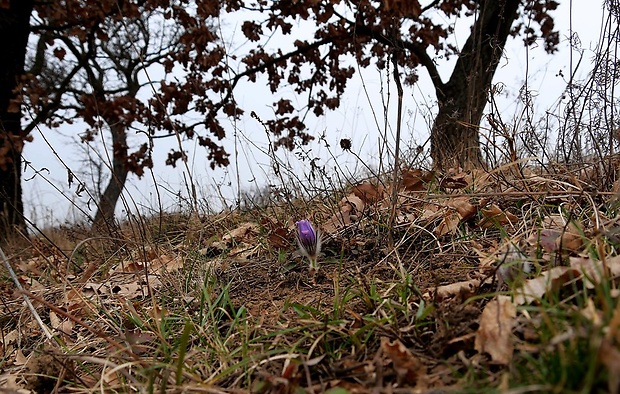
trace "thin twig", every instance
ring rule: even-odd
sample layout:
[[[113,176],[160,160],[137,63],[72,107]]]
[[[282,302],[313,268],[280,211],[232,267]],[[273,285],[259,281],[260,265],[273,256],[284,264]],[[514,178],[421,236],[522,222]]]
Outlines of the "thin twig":
[[[398,63],[398,50],[395,50],[392,55],[394,78],[397,88],[398,95],[397,118],[395,142],[394,160],[393,177],[392,182],[391,211],[388,226],[390,236],[389,237],[391,246],[393,246],[394,241],[392,236],[394,220],[395,220],[397,206],[399,185],[400,149],[401,130],[402,112],[403,90],[399,74]]]

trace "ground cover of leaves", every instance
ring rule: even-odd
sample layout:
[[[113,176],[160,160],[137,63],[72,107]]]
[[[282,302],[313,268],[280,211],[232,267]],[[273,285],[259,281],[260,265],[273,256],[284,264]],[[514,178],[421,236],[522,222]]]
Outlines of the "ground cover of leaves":
[[[46,237],[31,237],[26,247],[11,247],[8,259],[25,290],[19,291],[3,270],[0,285],[0,363],[0,386],[15,392],[255,392],[259,393],[472,392],[618,392],[620,372],[620,306],[617,287],[620,271],[617,184],[585,168],[556,172],[519,168],[515,165],[492,171],[475,170],[436,174],[417,169],[404,170],[399,186],[372,180],[308,200],[204,217],[191,213],[132,220],[102,236],[83,233],[79,228],[49,230]],[[321,229],[324,243],[319,272],[312,276],[303,258],[295,250],[294,222],[308,218]],[[31,300],[42,322],[38,323],[22,297]]]

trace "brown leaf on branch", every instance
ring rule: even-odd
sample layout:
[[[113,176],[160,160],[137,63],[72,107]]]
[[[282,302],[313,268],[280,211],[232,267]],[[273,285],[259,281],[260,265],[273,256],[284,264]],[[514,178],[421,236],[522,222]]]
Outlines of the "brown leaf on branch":
[[[394,12],[395,15],[402,16],[410,17],[416,19],[419,17],[422,12],[422,8],[418,0],[384,0],[383,3],[386,10]]]

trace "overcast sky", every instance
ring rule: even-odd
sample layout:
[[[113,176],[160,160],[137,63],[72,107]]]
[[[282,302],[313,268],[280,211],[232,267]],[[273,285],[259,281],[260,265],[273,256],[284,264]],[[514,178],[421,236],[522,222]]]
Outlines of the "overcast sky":
[[[520,38],[510,39],[505,50],[505,56],[493,80],[504,85],[499,103],[503,119],[508,122],[518,117],[522,110],[517,97],[526,79],[535,99],[535,112],[541,115],[557,103],[580,54],[568,46],[569,25],[580,39],[579,48],[584,51],[584,60],[577,76],[585,77],[590,69],[603,20],[603,0],[578,0],[570,2],[564,0],[553,14],[562,42],[558,53],[548,56],[541,47],[524,48]],[[379,163],[378,148],[383,130],[383,105],[390,105],[389,132],[395,129],[396,96],[394,87],[387,85],[388,77],[375,69],[370,68],[355,74],[340,108],[318,119],[308,119],[309,132],[317,138],[313,144],[293,152],[278,151],[278,156],[299,174],[309,174],[309,161],[299,161],[300,157],[319,158],[315,163],[345,174],[358,172],[363,166],[351,155],[342,151],[339,146],[340,138],[351,138],[354,151],[374,169]],[[89,210],[86,194],[76,195],[76,182],[69,187],[65,165],[77,173],[86,171],[83,148],[75,135],[85,128],[78,126],[62,126],[57,130],[45,131],[44,137],[38,130],[33,131],[34,142],[26,145],[23,157],[32,164],[23,175],[25,214],[39,225],[48,225],[83,219],[82,214],[75,211],[74,204]],[[268,152],[268,141],[262,126],[255,120],[247,116],[237,122],[228,124],[228,138],[225,142],[232,164],[229,168],[212,170],[206,160],[206,151],[194,141],[183,142],[190,158],[188,164],[191,176],[198,189],[200,204],[218,210],[224,205],[233,206],[238,190],[250,190],[270,182],[276,184]],[[173,210],[186,205],[188,173],[183,165],[172,168],[164,165],[166,154],[175,143],[174,139],[156,140],[153,174],[147,173],[141,180],[130,173],[125,194],[134,201],[130,210],[155,213],[161,204],[165,210]],[[428,137],[435,95],[425,70],[420,69],[421,82],[414,87],[406,89],[404,102],[403,143],[410,146],[424,143]],[[273,115],[272,103],[277,102],[281,95],[272,95],[266,85],[242,83],[234,95],[249,116],[250,110],[269,120]],[[239,25],[228,18],[223,28],[229,39],[240,38]],[[452,64],[447,64],[439,68],[445,81],[452,70]],[[456,36],[456,42],[460,47],[467,37]],[[292,93],[284,88],[281,94],[291,98]],[[95,205],[90,202],[90,214],[94,215]],[[329,147],[318,137],[324,134]],[[389,134],[389,143],[393,147],[393,135]],[[126,211],[119,205],[117,211],[122,214]],[[150,79],[157,80],[156,72]]]

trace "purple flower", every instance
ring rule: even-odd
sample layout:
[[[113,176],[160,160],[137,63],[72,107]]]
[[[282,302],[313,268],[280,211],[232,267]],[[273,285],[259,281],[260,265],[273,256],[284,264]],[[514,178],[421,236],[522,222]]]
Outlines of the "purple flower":
[[[317,258],[321,249],[321,237],[319,232],[314,229],[311,223],[307,220],[301,220],[296,222],[297,230],[296,238],[301,253],[308,258],[311,270],[316,271],[318,268]]]

